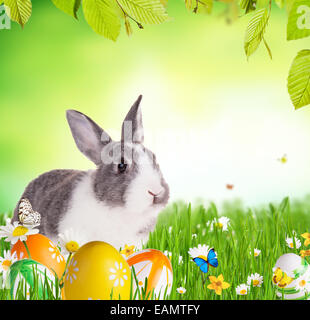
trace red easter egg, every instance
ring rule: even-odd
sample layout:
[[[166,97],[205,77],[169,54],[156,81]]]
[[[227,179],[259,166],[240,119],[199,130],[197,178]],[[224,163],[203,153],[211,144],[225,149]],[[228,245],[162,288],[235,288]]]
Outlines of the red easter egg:
[[[52,271],[53,274],[55,271],[59,279],[61,278],[65,269],[66,262],[59,250],[52,241],[45,236],[41,234],[35,234],[27,237],[26,245],[27,245],[32,259],[40,263],[45,266]],[[19,240],[13,247],[11,251],[12,255],[15,251],[17,256],[18,260],[29,258],[24,243]]]

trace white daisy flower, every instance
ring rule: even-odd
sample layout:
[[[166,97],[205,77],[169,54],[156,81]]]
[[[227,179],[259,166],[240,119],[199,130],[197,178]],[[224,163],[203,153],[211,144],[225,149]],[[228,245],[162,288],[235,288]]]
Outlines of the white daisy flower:
[[[193,233],[195,234],[192,234],[192,239],[197,238],[197,234]]]
[[[295,243],[296,249],[299,249],[301,246],[301,241],[296,237],[295,236],[293,241],[293,238],[287,237],[286,240],[287,246],[292,249],[294,248],[294,241],[295,239]]]
[[[4,273],[3,274],[3,283],[5,283],[6,278],[9,270],[10,270],[11,265],[17,261],[17,255],[15,251],[12,255],[10,251],[11,250],[5,250],[3,256],[4,254],[4,257],[0,257],[0,272]]]
[[[183,257],[180,255],[179,254],[179,259],[178,260],[179,264],[182,264],[183,262]]]
[[[184,287],[180,287],[176,289],[179,294],[183,294],[186,293],[186,289]]]
[[[218,219],[214,218],[213,220],[206,223],[207,227],[210,227],[210,231],[213,231],[215,227],[223,231],[227,231],[229,226],[230,226],[230,219],[227,217],[223,216]]]
[[[252,273],[249,277],[248,275],[247,282],[248,286],[252,286],[251,285],[254,287],[261,287],[261,285],[263,282],[263,276],[262,276],[257,273],[253,274]]]
[[[220,228],[221,229],[223,230],[221,231],[227,231],[230,224],[230,219],[224,216],[219,218],[217,223],[216,226]]]
[[[189,250],[188,252],[191,257],[191,258],[195,258],[201,256],[202,256],[206,259],[207,259],[208,253],[210,249],[210,247],[204,244],[205,245],[198,244],[198,246],[193,248],[189,248]]]
[[[250,289],[250,287],[249,286],[245,284],[242,284],[236,287],[236,291],[237,295],[247,295]]]
[[[35,234],[36,234],[40,231],[38,229],[34,229],[33,226],[28,226],[28,227],[20,225],[20,223],[16,221],[12,224],[11,223],[9,217],[6,221],[6,225],[4,226],[0,226],[0,238],[6,238],[5,240],[6,242],[10,242],[13,246],[18,240],[22,241],[26,241],[27,240],[27,236]]]
[[[258,257],[260,254],[261,252],[262,251],[256,248],[254,248],[254,257]],[[250,255],[252,255],[252,250],[250,250]]]
[[[168,257],[170,260],[172,256],[172,252],[171,252],[167,250],[165,250],[164,253],[164,255]]]
[[[59,239],[59,243],[61,248],[61,252],[65,254],[71,253],[75,253],[85,242],[77,231],[71,228],[66,230],[65,230],[63,234],[58,234]]]
[[[308,277],[302,276],[296,280],[296,284],[295,289],[303,292],[310,292],[310,284],[308,280],[310,279],[306,278]]]

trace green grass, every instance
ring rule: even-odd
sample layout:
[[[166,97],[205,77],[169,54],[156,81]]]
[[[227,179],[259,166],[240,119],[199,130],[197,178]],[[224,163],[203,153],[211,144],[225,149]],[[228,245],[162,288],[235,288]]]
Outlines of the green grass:
[[[267,208],[245,209],[239,202],[223,204],[220,212],[212,202],[207,208],[202,205],[191,206],[190,204],[178,203],[170,204],[159,217],[156,229],[152,232],[145,248],[152,248],[172,252],[171,260],[173,268],[173,285],[171,293],[168,299],[182,299],[186,300],[205,299],[277,299],[271,279],[273,274],[272,270],[277,259],[283,254],[289,252],[299,254],[300,250],[305,249],[303,238],[299,235],[310,230],[310,196],[303,200],[291,202],[286,197],[279,205],[270,204]],[[218,275],[223,274],[225,281],[229,283],[230,287],[222,292],[220,296],[215,294],[213,290],[207,289],[207,285],[211,282],[207,278],[204,287],[202,281],[201,272],[188,254],[188,249],[199,244],[205,244],[215,248],[218,256],[219,266],[215,268],[210,268],[207,275]],[[248,276],[252,273],[258,273],[264,277],[264,282],[260,288],[252,288],[247,296],[237,296],[235,288],[242,283],[246,283]],[[206,223],[221,216],[227,216],[230,220],[230,228],[225,232],[215,227],[212,232]],[[293,230],[297,232],[297,237],[302,241],[302,246],[298,249],[291,249],[286,245],[285,238],[292,235]],[[0,299],[10,299],[9,293],[5,290],[0,290]],[[249,252],[255,248],[261,249],[261,254],[255,258]],[[2,256],[4,248],[8,249],[8,243],[0,240],[0,252]],[[187,291],[182,295],[175,290],[180,286],[185,287]],[[47,292],[46,299],[58,299],[51,292]],[[0,215],[0,224],[5,224],[5,215]],[[29,299],[37,299],[38,295],[33,291]],[[183,263],[179,264],[179,255],[183,256]],[[25,297],[21,289],[20,298]],[[198,234],[194,239],[192,234]]]

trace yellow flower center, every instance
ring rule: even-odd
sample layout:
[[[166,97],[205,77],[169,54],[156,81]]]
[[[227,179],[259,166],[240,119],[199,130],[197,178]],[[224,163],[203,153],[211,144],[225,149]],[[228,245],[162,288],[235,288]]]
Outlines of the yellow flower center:
[[[28,232],[28,228],[27,228],[23,226],[19,226],[17,227],[13,230],[12,236],[13,235],[15,237],[23,236],[24,235]]]
[[[179,293],[183,294],[181,293],[183,293],[185,292],[181,289],[180,288]]]
[[[253,286],[255,286],[259,285],[259,280],[255,279],[253,281]]]
[[[303,287],[306,285],[306,281],[305,280],[301,280],[299,283],[300,286]]]
[[[134,253],[133,249],[125,249],[125,254],[127,257]]]
[[[254,252],[254,257],[257,257],[258,255],[258,253],[256,252]]]
[[[5,271],[9,269],[12,263],[10,260],[4,260],[2,264],[2,267]]]
[[[292,244],[291,242],[289,246],[292,248],[294,247],[293,242]]]
[[[134,250],[135,246],[129,246],[125,245],[125,247],[120,253],[125,255],[127,257],[134,253]]]
[[[243,288],[240,292],[240,294],[246,294],[246,290],[244,289]]]
[[[223,228],[223,224],[218,222],[219,223],[214,224],[217,226],[215,227],[222,228]]]
[[[66,248],[68,252],[76,252],[79,248],[79,244],[75,241],[70,241],[66,243],[65,248]]]
[[[206,261],[207,261],[207,257],[203,255],[199,255],[198,258],[200,258]]]

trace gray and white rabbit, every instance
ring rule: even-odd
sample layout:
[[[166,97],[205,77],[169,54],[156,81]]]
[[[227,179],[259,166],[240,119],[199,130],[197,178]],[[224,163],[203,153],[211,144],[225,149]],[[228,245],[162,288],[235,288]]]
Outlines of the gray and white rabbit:
[[[105,241],[118,249],[126,244],[139,246],[147,240],[149,233],[155,227],[158,213],[164,208],[168,201],[169,195],[169,187],[164,179],[154,154],[143,146],[144,137],[140,104],[142,97],[140,95],[128,113],[122,125],[122,136],[119,142],[112,141],[108,134],[87,116],[77,111],[67,110],[67,119],[74,139],[79,150],[87,157],[96,164],[97,169],[88,171],[66,170],[55,170],[42,174],[27,186],[21,198],[28,198],[33,208],[41,214],[40,232],[56,242],[59,234],[70,228],[79,232],[84,240],[89,241],[98,240]],[[19,200],[12,221],[18,221]]]

